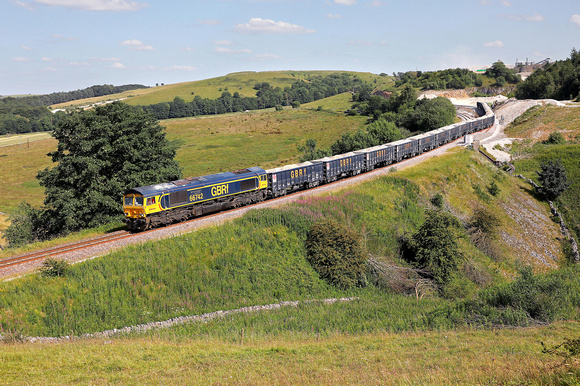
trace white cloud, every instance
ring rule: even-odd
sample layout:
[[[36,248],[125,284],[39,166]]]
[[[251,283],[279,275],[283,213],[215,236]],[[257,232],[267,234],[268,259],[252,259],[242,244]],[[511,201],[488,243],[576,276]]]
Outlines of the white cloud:
[[[503,41],[497,40],[496,41],[484,43],[484,46],[487,47],[503,47],[504,45]]]
[[[277,22],[269,19],[251,18],[248,23],[236,25],[234,29],[239,32],[248,33],[275,33],[279,34],[292,33],[312,33],[317,32],[314,30],[305,28],[305,27],[281,21]]]
[[[13,61],[22,62],[26,62],[31,61],[27,58],[23,57],[13,57],[12,59]]]
[[[374,1],[368,4],[368,6],[379,7],[385,4],[384,3],[384,2],[380,0],[374,0]]]
[[[508,0],[501,0],[501,4],[506,7],[510,7],[512,5],[510,1]]]
[[[180,51],[189,52],[195,51],[195,48],[191,47],[180,47],[178,48]]]
[[[66,36],[58,34],[55,34],[51,35],[51,38],[56,41],[74,41],[79,39],[75,37]]]
[[[164,69],[164,70],[169,71],[189,71],[189,72],[193,71],[197,71],[197,68],[193,66],[174,65],[174,66],[169,67]]]
[[[368,40],[364,40],[360,39],[362,40],[350,41],[348,44],[352,46],[361,46],[365,47],[376,46],[383,46],[387,45],[387,42],[383,41],[379,42],[376,42]]]
[[[580,15],[572,15],[570,21],[571,22],[575,24],[580,27]]]
[[[219,45],[233,45],[234,43],[233,41],[229,40],[221,40],[217,41],[213,41],[214,44]]]
[[[501,18],[517,21],[523,21],[540,22],[545,20],[544,16],[540,14],[536,13],[532,14],[534,15],[525,14],[515,15],[510,15],[504,14],[498,16]]]
[[[329,19],[340,19],[342,16],[339,14],[328,14],[326,17]]]
[[[118,44],[129,47],[131,50],[140,51],[147,51],[154,50],[154,47],[150,45],[146,45],[142,42],[136,39],[132,39],[130,40],[126,40]]]
[[[228,54],[251,54],[252,52],[251,50],[247,49],[232,49],[224,47],[216,47],[215,51],[219,53]]]
[[[259,59],[279,59],[282,57],[274,54],[258,54],[254,56],[254,58]]]
[[[45,62],[51,61],[54,59],[47,57],[42,57],[41,60]]]
[[[337,4],[346,5],[353,5],[357,3],[355,0],[335,0],[333,1]]]
[[[111,65],[111,68],[118,69],[125,69],[126,67],[125,65],[120,62],[116,62]]]
[[[32,48],[28,46],[21,46],[22,49],[28,51],[32,50]]]
[[[47,67],[42,70],[44,72],[56,72],[57,70],[56,68],[52,67]]]
[[[33,0],[34,4],[38,4],[52,6],[58,6],[82,10],[89,11],[111,11],[115,12],[122,11],[134,11],[150,6],[146,3],[126,0]],[[32,3],[24,3],[29,6]]]
[[[197,23],[205,25],[217,25],[221,24],[221,22],[217,20],[198,20]]]
[[[92,58],[88,58],[92,61],[101,62],[118,62],[122,59],[116,57],[104,58],[94,57],[90,57]]]

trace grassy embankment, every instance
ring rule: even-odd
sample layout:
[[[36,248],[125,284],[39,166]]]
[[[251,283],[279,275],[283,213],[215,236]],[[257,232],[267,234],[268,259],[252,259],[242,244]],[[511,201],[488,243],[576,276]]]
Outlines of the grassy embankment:
[[[358,296],[359,301],[325,306],[317,303],[256,314],[241,314],[202,324],[192,324],[138,336],[50,345],[9,345],[2,351],[5,373],[9,380],[71,382],[94,380],[121,382],[132,380],[155,383],[210,380],[228,382],[245,381],[291,383],[316,379],[329,382],[366,380],[370,383],[398,382],[471,383],[542,381],[569,378],[578,381],[577,366],[572,374],[552,366],[558,360],[540,353],[539,340],[554,344],[580,331],[577,321],[523,330],[471,330],[468,326],[488,326],[495,316],[472,307],[500,292],[505,294],[505,277],[513,276],[520,256],[503,238],[495,239],[493,256],[474,246],[467,235],[461,238],[460,247],[467,259],[461,277],[449,285],[446,297],[428,295],[420,299],[396,293],[378,285],[341,292],[321,281],[304,259],[303,239],[311,221],[324,217],[339,218],[364,235],[369,251],[393,264],[406,265],[398,259],[397,237],[418,227],[432,194],[443,193],[447,209],[466,219],[477,205],[502,213],[515,200],[520,205],[528,201],[535,211],[546,212],[546,208],[535,203],[521,181],[501,175],[472,152],[459,151],[330,196],[305,198],[285,208],[254,212],[230,224],[163,241],[143,244],[74,266],[68,277],[49,279],[33,275],[0,285],[2,304],[0,316],[4,331],[21,332],[27,335],[60,335],[77,334],[194,314],[286,300],[315,299],[342,296]],[[578,312],[578,276],[573,267],[562,270],[563,283],[549,286],[548,292],[536,294],[534,287],[523,296],[539,303],[550,320],[576,319]],[[508,214],[502,222],[501,231],[515,238],[525,224]],[[482,188],[497,180],[501,193],[497,196],[486,195]],[[558,233],[550,220],[541,223],[547,232]],[[23,365],[28,368],[26,379],[15,378]],[[541,271],[547,268],[539,261],[525,261]],[[524,317],[519,324],[534,325],[534,320]],[[565,301],[565,305],[549,300],[556,295]],[[482,287],[490,288],[486,296],[479,296]]]
[[[510,137],[523,138],[523,141],[514,144],[511,148],[517,172],[538,182],[536,173],[540,168],[540,164],[555,159],[561,159],[563,164],[566,169],[568,178],[571,183],[570,187],[556,200],[556,204],[564,216],[567,224],[578,238],[580,234],[580,110],[573,108],[546,106],[540,106],[529,110],[507,128],[506,133]],[[543,143],[552,132],[560,132],[567,140],[567,144],[551,145]]]

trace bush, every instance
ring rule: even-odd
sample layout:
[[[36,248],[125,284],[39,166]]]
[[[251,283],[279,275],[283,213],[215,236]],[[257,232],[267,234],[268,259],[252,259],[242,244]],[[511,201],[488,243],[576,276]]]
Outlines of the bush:
[[[367,254],[363,247],[359,236],[351,229],[333,220],[326,219],[314,223],[307,236],[306,244],[307,258],[309,262],[318,273],[320,277],[333,285],[342,289],[349,289],[356,285],[363,286],[366,282],[366,268]]]
[[[489,193],[490,194],[495,197],[495,196],[499,195],[500,191],[501,191],[499,187],[495,181],[492,181],[490,185],[489,185],[487,189]]]
[[[501,221],[499,217],[488,209],[482,207],[474,210],[471,221],[471,226],[477,231],[483,232],[485,234],[491,237],[495,236],[497,228],[501,225]]]
[[[481,295],[481,300],[487,305],[500,310],[502,314],[510,310],[516,313],[526,315],[524,323],[535,322],[549,322],[568,316],[570,312],[574,313],[580,300],[576,292],[578,281],[575,277],[577,273],[556,272],[549,274],[534,275],[530,267],[525,267],[519,270],[520,276],[512,282],[486,290]],[[500,320],[504,319],[505,315],[500,315]]]
[[[443,196],[440,194],[442,193],[437,193],[436,195],[431,198],[431,203],[436,207],[440,209],[443,207],[444,201]]]
[[[564,167],[561,160],[558,159],[540,164],[541,170],[536,172],[544,195],[548,200],[554,200],[568,188],[570,184]]]
[[[70,263],[64,259],[48,258],[42,263],[40,270],[40,274],[45,277],[62,277],[66,275],[70,267]]]
[[[565,144],[566,140],[563,135],[559,132],[554,132],[550,133],[549,137],[544,143],[552,145],[556,145]]]
[[[54,210],[43,208],[35,208],[23,201],[17,208],[16,211],[9,216],[10,225],[2,232],[4,237],[8,242],[9,247],[17,247],[39,241],[43,241],[58,235],[62,227],[62,223],[59,219]]]
[[[445,284],[449,282],[458,270],[460,262],[464,260],[457,243],[457,232],[461,227],[459,221],[450,214],[440,211],[427,210],[426,214],[426,218],[423,224],[411,238],[409,247],[412,259],[418,266],[426,270],[432,274],[434,281],[438,284]]]

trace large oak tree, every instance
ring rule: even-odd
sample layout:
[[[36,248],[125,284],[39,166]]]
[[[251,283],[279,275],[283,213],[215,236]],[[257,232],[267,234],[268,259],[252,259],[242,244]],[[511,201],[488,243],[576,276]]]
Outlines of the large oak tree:
[[[39,172],[37,177],[45,190],[46,195],[44,203],[60,220],[61,232],[68,232],[104,224],[122,215],[122,194],[129,188],[174,180],[181,177],[181,171],[174,158],[176,151],[166,138],[164,129],[152,115],[120,102],[116,102],[88,110],[79,110],[67,115],[58,125],[53,135],[58,141],[57,150],[48,154],[57,165],[51,169],[47,168]]]

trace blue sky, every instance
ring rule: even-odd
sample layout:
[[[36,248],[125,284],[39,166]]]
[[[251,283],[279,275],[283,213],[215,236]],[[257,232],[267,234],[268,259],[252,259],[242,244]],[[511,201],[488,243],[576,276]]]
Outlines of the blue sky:
[[[150,86],[204,79],[241,71],[292,70],[341,70],[391,74],[411,70],[428,70],[487,65],[499,60],[512,65],[516,59],[538,61],[548,57],[558,60],[568,57],[572,47],[580,48],[580,0],[430,0],[207,0],[1,0],[0,5],[0,95],[47,93],[80,89],[98,84],[123,84],[136,83]]]

